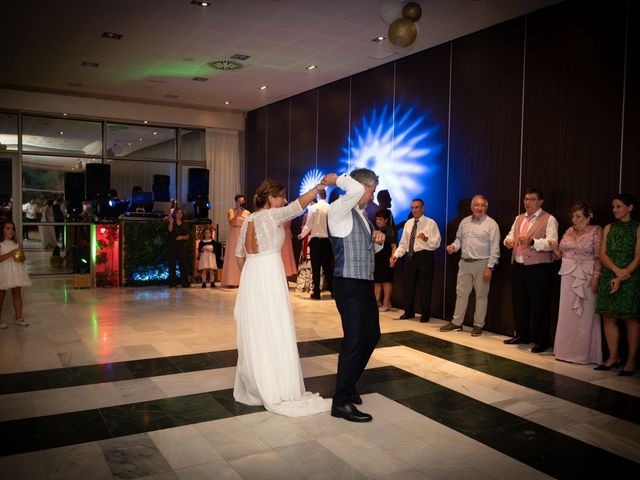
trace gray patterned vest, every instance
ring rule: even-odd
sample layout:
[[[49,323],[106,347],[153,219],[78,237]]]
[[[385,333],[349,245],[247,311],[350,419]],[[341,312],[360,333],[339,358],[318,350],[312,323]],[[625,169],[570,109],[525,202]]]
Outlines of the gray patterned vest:
[[[374,244],[371,238],[371,234],[367,228],[361,216],[356,212],[355,208],[351,210],[353,226],[351,232],[344,238],[336,237],[332,236],[329,230],[329,237],[335,258],[334,276],[339,277],[361,279],[373,281],[375,262],[375,255]],[[372,232],[373,226],[369,224]]]

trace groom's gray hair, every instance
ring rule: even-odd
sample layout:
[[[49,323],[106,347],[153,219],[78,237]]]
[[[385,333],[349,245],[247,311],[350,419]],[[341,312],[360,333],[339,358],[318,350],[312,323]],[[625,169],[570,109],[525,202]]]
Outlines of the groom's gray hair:
[[[379,179],[375,172],[369,169],[363,168],[358,169],[354,169],[350,174],[353,179],[366,186],[376,185],[379,183]]]

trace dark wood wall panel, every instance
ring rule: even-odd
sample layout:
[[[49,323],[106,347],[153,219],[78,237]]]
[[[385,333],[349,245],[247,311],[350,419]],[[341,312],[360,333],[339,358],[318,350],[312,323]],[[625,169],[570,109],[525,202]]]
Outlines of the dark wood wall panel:
[[[633,194],[637,201],[640,197],[640,63],[640,1],[629,1],[629,28],[627,48],[627,69],[625,104],[625,116],[621,191]],[[636,218],[640,218],[640,212],[636,212]]]
[[[428,157],[428,167],[432,173],[428,177],[427,190],[421,194],[426,205],[425,214],[436,221],[444,240],[446,217],[445,213],[446,199],[446,192],[448,124],[450,45],[446,44],[424,52],[402,59],[396,63],[395,102],[405,108],[412,107],[426,115],[423,127],[431,130],[429,144],[433,149],[434,153]],[[434,281],[432,292],[432,316],[442,317],[444,313],[443,305],[444,289],[444,246],[436,250]],[[400,272],[396,276],[394,300],[398,305],[402,297]],[[401,208],[405,213],[410,205],[393,205],[397,208]],[[404,218],[397,218],[398,223]]]
[[[519,168],[522,85],[524,54],[524,19],[520,18],[454,41],[452,49],[451,132],[449,175],[447,243],[453,242],[459,222],[470,213],[470,199],[476,194],[484,194],[490,202],[489,214],[502,226],[501,233],[505,235],[517,213]],[[494,272],[486,321],[488,329],[505,334],[513,333],[510,284],[509,251],[502,247],[502,260]],[[452,317],[455,302],[455,290],[459,253],[447,257],[446,300],[446,318]],[[475,305],[470,301],[465,322],[471,325]]]
[[[290,156],[291,160],[290,169],[291,199],[299,197],[299,187],[305,173],[316,166],[316,144],[318,97],[317,89],[296,96],[291,99],[291,121]],[[296,237],[301,228],[301,218],[296,218],[292,223],[292,228],[294,251],[297,259],[300,248],[300,243]]]
[[[266,175],[266,146],[267,124],[267,110],[264,108],[247,113],[246,123],[246,154],[247,158],[246,165],[246,187],[245,194],[248,208],[253,211],[253,196],[257,188],[264,179]]]
[[[598,219],[608,219],[608,201],[613,192],[618,192],[623,82],[626,1],[599,2],[567,1],[528,16],[522,189],[536,185],[545,192],[545,207],[558,218],[563,232],[569,224],[567,212],[573,202],[581,198],[594,204]]]
[[[266,176],[283,184],[285,187],[287,195],[289,195],[289,142],[290,136],[289,132],[290,108],[290,100],[289,99],[267,106],[267,120],[268,124],[267,135]]]
[[[349,132],[349,122],[350,88],[351,80],[348,78],[322,87],[319,91],[318,120],[318,160],[317,165],[319,169],[326,173],[330,171],[337,172],[339,159],[345,155],[343,149],[347,143]]]

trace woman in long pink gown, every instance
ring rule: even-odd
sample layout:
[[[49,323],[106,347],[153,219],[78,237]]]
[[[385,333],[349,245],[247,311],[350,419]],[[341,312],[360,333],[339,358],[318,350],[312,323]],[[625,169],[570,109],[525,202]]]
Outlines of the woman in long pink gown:
[[[235,252],[241,228],[245,218],[249,216],[250,212],[245,207],[245,195],[239,194],[235,196],[235,208],[229,210],[228,217],[230,228],[228,233],[222,272],[221,283],[221,287],[238,287],[240,279],[240,271],[235,258]]]
[[[602,227],[589,225],[589,220],[592,216],[591,208],[582,202],[578,202],[571,209],[572,226],[564,234],[559,244],[552,245],[556,256],[563,259],[559,273],[562,277],[558,320],[553,351],[556,359],[581,364],[600,364],[602,359],[600,317],[596,312],[596,295],[601,267],[599,253],[602,234]]]

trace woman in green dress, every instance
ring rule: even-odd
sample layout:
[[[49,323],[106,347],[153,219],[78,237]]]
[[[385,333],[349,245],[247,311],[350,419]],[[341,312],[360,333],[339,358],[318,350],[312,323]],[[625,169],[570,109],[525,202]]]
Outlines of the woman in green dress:
[[[595,368],[597,370],[609,370],[620,361],[618,350],[619,336],[617,319],[624,319],[627,327],[628,355],[623,369],[619,373],[620,377],[634,375],[637,359],[637,354],[640,337],[640,268],[640,222],[632,219],[633,212],[638,208],[636,200],[630,194],[618,194],[612,198],[612,209],[616,222],[608,225],[604,229],[600,252],[600,258],[602,265],[597,305],[597,309],[604,319],[604,331],[610,355],[605,363]]]

